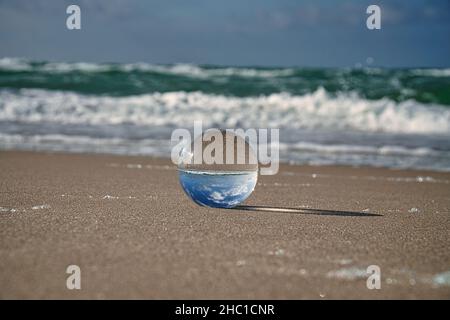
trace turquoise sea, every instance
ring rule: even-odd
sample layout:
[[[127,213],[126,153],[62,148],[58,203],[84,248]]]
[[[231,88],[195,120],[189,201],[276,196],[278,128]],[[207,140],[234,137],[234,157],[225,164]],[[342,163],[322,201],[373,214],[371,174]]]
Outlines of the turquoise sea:
[[[314,68],[263,68],[254,66],[242,67],[184,64],[160,65],[144,63],[101,63],[32,61],[16,58],[0,58],[0,149],[38,150],[170,156],[170,135],[174,128],[191,128],[194,120],[203,120],[204,127],[234,128],[280,128],[280,156],[283,161],[315,165],[334,164],[359,166],[364,165],[397,168],[417,168],[450,171],[450,69],[419,69],[346,68],[338,69]]]

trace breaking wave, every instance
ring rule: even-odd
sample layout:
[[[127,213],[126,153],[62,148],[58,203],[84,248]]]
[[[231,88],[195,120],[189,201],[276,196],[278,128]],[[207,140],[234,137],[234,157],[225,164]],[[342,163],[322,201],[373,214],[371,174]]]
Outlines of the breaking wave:
[[[112,71],[129,72],[137,71],[188,76],[190,77],[207,78],[213,76],[222,76],[226,77],[230,76],[263,78],[289,76],[294,74],[295,70],[290,68],[245,68],[223,67],[204,67],[192,64],[182,63],[170,65],[162,65],[145,63],[141,62],[120,64],[114,63],[60,62],[32,62],[24,59],[16,58],[0,58],[0,70],[21,71],[64,73],[79,71],[80,72],[108,72]]]
[[[312,93],[298,96],[285,93],[273,94],[265,96],[241,97],[207,94],[200,92],[176,92],[156,93],[124,97],[94,96],[70,92],[35,89],[7,90],[0,90],[0,121],[41,122],[52,122],[72,124],[124,124],[129,123],[139,125],[189,127],[196,120],[202,120],[205,126],[233,128],[267,127],[276,128],[354,130],[358,131],[415,134],[450,134],[450,110],[438,105],[424,105],[413,100],[397,103],[389,99],[369,100],[360,97],[354,93],[341,93],[333,96],[321,88]]]

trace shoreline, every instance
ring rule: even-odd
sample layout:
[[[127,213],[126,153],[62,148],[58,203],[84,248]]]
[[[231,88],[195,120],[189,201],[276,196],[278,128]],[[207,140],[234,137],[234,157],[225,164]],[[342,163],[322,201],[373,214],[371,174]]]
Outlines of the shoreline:
[[[363,165],[329,164],[321,165],[323,164],[299,163],[290,160],[288,161],[280,160],[279,165],[285,167],[315,168],[328,170],[329,169],[338,169],[342,170],[351,169],[364,169],[385,171],[417,173],[420,176],[431,174],[448,174],[450,177],[450,170],[434,170],[422,168],[409,168]],[[11,148],[11,149],[6,148],[4,149],[0,149],[0,153],[12,153],[35,154],[62,155],[68,155],[92,157],[112,157],[125,158],[148,159],[159,162],[166,162],[176,168],[176,165],[172,163],[169,156],[165,157],[156,155],[134,154],[126,154],[103,152],[68,151],[50,150],[33,150],[23,149],[25,150]]]
[[[197,206],[185,196],[179,184],[175,166],[168,160],[154,157],[48,152],[0,151],[0,297],[4,299],[17,298],[52,298],[75,299],[85,298],[222,299],[385,299],[450,298],[450,260],[448,231],[450,227],[450,173],[420,170],[403,170],[367,167],[280,165],[280,172],[274,176],[260,176],[255,191],[241,207],[233,209],[213,209]],[[82,290],[67,290],[65,286],[67,265],[78,264],[82,271]],[[366,267],[377,264],[381,270],[381,290],[366,289]]]

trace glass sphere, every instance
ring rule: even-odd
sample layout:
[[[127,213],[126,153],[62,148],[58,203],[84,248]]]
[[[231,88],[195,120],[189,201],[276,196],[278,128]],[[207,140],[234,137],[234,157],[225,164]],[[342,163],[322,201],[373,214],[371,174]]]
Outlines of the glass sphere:
[[[217,208],[231,208],[237,206],[248,198],[256,186],[258,174],[258,164],[256,154],[247,142],[241,137],[230,131],[210,129],[195,139],[193,143],[181,150],[178,163],[179,180],[183,189],[190,199],[202,206]]]

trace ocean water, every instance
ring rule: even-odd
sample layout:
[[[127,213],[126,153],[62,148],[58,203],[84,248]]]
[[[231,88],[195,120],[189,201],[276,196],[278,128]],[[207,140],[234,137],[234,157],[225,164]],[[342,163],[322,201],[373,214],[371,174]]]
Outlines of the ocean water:
[[[357,166],[364,165],[397,168],[411,168],[450,171],[450,69],[386,69],[372,68],[350,69],[232,67],[183,64],[159,65],[143,63],[115,64],[76,63],[32,61],[14,58],[0,58],[0,149],[39,150],[170,156],[170,136],[173,128],[191,128],[194,120],[203,120],[204,127],[235,128],[280,128],[280,160],[294,163],[320,165],[336,164]]]

